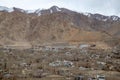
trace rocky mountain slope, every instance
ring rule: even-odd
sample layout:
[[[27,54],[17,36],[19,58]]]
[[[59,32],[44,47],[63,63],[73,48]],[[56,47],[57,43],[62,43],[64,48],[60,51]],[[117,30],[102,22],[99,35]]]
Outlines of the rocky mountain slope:
[[[120,29],[119,31],[120,25],[120,18],[117,16],[106,16],[99,14],[81,13],[80,13],[63,8],[60,8],[56,6],[54,6],[48,9],[40,10],[41,9],[35,10],[25,10],[17,8],[9,8],[0,6],[0,43],[1,45],[14,44],[18,42],[28,43],[29,44],[45,43],[56,42],[107,42],[115,40],[113,39],[118,39],[119,41],[120,35]]]

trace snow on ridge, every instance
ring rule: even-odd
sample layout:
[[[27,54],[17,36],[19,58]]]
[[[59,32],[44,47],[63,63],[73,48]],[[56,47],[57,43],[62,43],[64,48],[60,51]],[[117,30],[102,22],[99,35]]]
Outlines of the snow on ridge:
[[[35,13],[37,13],[41,12],[41,9],[37,9],[36,11],[35,9]]]
[[[14,7],[10,8],[2,6],[0,6],[0,11],[12,12],[15,11]],[[24,12],[29,14],[30,13],[36,13],[34,12],[39,13],[41,10],[40,9],[36,10],[26,10],[20,9],[18,8],[20,12],[23,12],[24,14]]]
[[[26,13],[30,14],[28,13],[33,13],[37,10],[26,10]]]
[[[13,12],[15,10],[13,8],[9,8],[1,6],[0,7],[0,11],[2,11]]]
[[[120,17],[114,15],[112,16],[106,16],[99,14],[102,16],[93,16],[96,14],[90,14],[92,13],[83,12],[85,13],[80,13],[88,17],[92,17],[98,20],[103,21],[113,20],[114,21],[120,21]],[[39,17],[41,14],[41,9],[31,10],[27,10],[19,9],[19,11],[25,13],[29,14],[32,13],[36,13]],[[14,10],[14,8],[10,8],[2,6],[0,6],[0,11],[13,12]],[[57,10],[57,12],[62,11],[61,8],[60,8],[56,6],[52,6],[55,8],[51,9],[53,8],[50,8],[50,13],[53,13],[55,9],[55,13]],[[45,10],[46,10],[46,9],[45,8]]]
[[[61,11],[61,8],[60,10],[57,6],[56,9],[57,11]]]
[[[119,20],[119,17],[117,16],[111,16],[111,18],[115,21]]]
[[[26,11],[22,9],[19,9],[21,10],[19,11],[24,13]]]
[[[86,16],[91,17],[91,14],[86,12],[85,13],[81,13]]]
[[[120,17],[116,16],[106,16],[99,14],[102,16],[95,16],[97,17],[93,16],[96,14],[93,14],[85,12],[86,13],[80,13],[88,17],[92,17],[100,21],[106,21],[111,20],[116,21],[120,20]]]
[[[41,14],[41,9],[36,9],[38,10],[34,10],[30,13],[36,13],[39,17]]]

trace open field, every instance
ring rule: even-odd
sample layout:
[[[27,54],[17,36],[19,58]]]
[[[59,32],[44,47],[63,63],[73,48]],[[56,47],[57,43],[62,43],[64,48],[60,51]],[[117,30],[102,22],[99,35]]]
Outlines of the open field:
[[[3,80],[75,80],[75,77],[79,75],[84,77],[84,80],[88,80],[88,78],[96,78],[97,75],[104,75],[106,80],[120,80],[120,63],[119,58],[115,57],[115,54],[111,51],[113,50],[95,49],[68,49],[57,51],[48,51],[50,50],[42,51],[38,51],[31,49],[26,49],[22,50],[16,49],[5,49],[1,48],[0,53],[0,73],[1,77],[0,78]]]

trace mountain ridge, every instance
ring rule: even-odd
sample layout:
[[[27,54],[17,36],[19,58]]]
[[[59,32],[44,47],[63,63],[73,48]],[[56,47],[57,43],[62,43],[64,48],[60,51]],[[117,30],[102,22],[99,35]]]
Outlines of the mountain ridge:
[[[97,16],[96,15],[106,18],[105,17],[113,18],[113,20],[117,20],[119,18],[120,20],[120,17],[115,15],[107,16],[101,14],[95,13],[95,14],[84,12],[86,13],[83,13],[71,10],[64,8],[59,8],[59,7],[55,5],[47,9],[42,9],[38,8],[40,9],[31,10],[27,10],[15,7],[10,8],[2,6],[0,6],[0,11],[4,11],[9,12],[18,11],[30,14],[31,13],[36,13],[40,14],[42,11],[49,10],[50,13],[52,12],[50,10],[52,10],[53,14],[55,12],[59,12],[60,11],[65,12],[69,11],[70,12],[74,12],[81,13],[82,14],[90,17],[91,16],[95,16],[93,15]]]
[[[13,44],[17,42],[26,42],[30,44],[35,44],[44,43],[49,42],[47,43],[58,42],[78,42],[76,43],[83,42],[101,42],[105,43],[114,40],[113,38],[120,38],[119,27],[120,29],[120,24],[119,17],[115,16],[106,16],[98,14],[85,14],[72,11],[64,8],[60,8],[55,6],[51,7],[52,8],[42,10],[34,11],[30,11],[33,13],[27,13],[23,10],[15,7],[13,12],[0,11],[0,44],[2,45],[9,44]]]

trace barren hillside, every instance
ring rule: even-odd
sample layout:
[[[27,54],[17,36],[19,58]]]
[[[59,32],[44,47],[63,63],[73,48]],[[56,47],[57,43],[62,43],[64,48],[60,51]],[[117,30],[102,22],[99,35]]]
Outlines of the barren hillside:
[[[2,45],[7,44],[12,44],[22,42],[26,42],[30,44],[55,42],[103,42],[113,38],[119,38],[120,36],[119,31],[120,25],[119,27],[120,21],[119,17],[113,16],[105,16],[98,14],[87,14],[79,13],[63,8],[59,8],[56,6],[54,6],[49,9],[43,10],[37,12],[31,13],[26,13],[26,12],[21,10],[21,9],[16,8],[15,7],[13,12],[1,11],[0,14],[0,44]],[[52,13],[51,11],[52,9]]]

